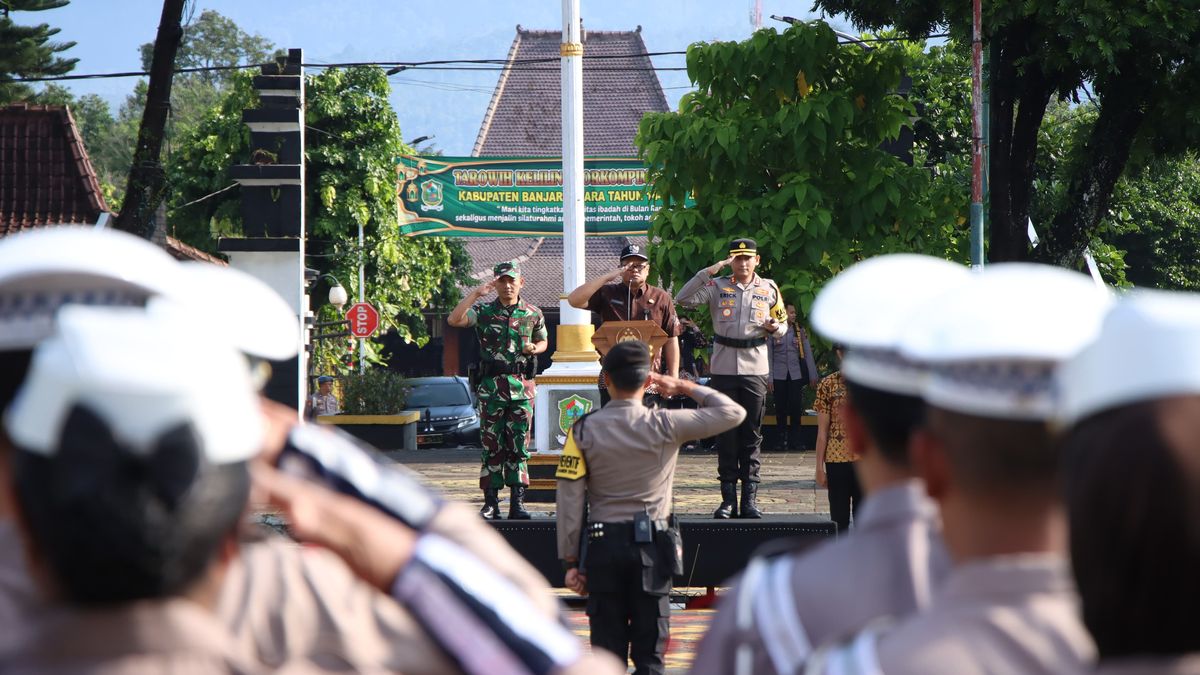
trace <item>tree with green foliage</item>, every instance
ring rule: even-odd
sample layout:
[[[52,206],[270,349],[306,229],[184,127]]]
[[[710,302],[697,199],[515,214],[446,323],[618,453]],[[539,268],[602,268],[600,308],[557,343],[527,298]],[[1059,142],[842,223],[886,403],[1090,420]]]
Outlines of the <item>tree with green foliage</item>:
[[[989,52],[986,79],[990,103],[990,224],[989,259],[998,260],[1038,259],[1068,266],[1077,266],[1081,251],[1094,240],[1110,210],[1114,190],[1128,164],[1138,166],[1155,155],[1176,153],[1196,146],[1200,134],[1192,104],[1200,90],[1200,4],[1195,0],[1147,3],[1110,0],[1082,3],[1001,0],[983,3],[984,42]],[[1055,100],[1079,100],[1081,93],[1096,100],[1095,118],[1065,170],[1062,205],[1041,225],[1041,245],[1031,250],[1025,228],[1036,196],[1036,167],[1041,158],[1041,131],[1049,104]],[[816,7],[831,14],[845,14],[858,28],[874,31],[893,26],[905,35],[916,37],[947,29],[960,44],[970,44],[971,3],[945,0],[817,0]]]
[[[421,311],[428,307],[451,307],[457,300],[458,284],[466,281],[469,265],[458,242],[434,238],[408,239],[399,234],[396,207],[395,159],[410,150],[402,141],[399,124],[388,99],[389,87],[384,71],[374,67],[331,69],[307,77],[305,92],[308,265],[338,279],[356,299],[359,252],[357,236],[359,223],[363,224],[366,244],[362,252],[366,274],[365,296],[380,312],[385,328],[394,328],[403,339],[423,344],[429,338]],[[238,189],[231,189],[230,166],[248,161],[249,132],[241,120],[242,109],[258,106],[250,72],[234,75],[224,100],[178,143],[168,165],[174,235],[201,249],[213,251],[216,237],[241,233]],[[317,346],[316,358],[325,373],[336,363],[345,371],[346,342],[332,341]],[[336,312],[323,302],[329,285],[324,280],[311,290],[319,321],[337,320]],[[370,359],[379,360],[376,346],[372,345]]]
[[[1127,175],[1118,182],[1113,197],[1114,207],[1100,238],[1122,252],[1126,279],[1136,286],[1200,292],[1200,158],[1193,152],[1180,157],[1154,160],[1133,175]]]
[[[69,4],[69,0],[4,0],[0,5],[0,105],[18,101],[29,100],[33,95],[33,90],[29,85],[12,81],[16,79],[59,76],[71,72],[78,60],[63,58],[58,55],[73,47],[76,42],[52,42],[51,38],[61,31],[44,23],[33,26],[18,25],[12,15],[19,12],[38,12],[60,8]]]
[[[910,60],[904,46],[885,44],[867,51],[856,45],[842,45],[827,23],[798,23],[780,35],[772,29],[761,30],[742,43],[692,44],[687,53],[688,74],[699,90],[684,96],[679,112],[650,114],[642,119],[636,143],[649,168],[648,183],[665,204],[651,222],[653,265],[665,286],[676,285],[701,267],[726,257],[728,241],[741,236],[753,237],[764,254],[764,273],[777,280],[785,297],[807,309],[822,282],[862,257],[889,251],[912,250],[944,255],[957,251],[967,204],[961,185],[941,178],[933,168],[945,160],[918,149],[910,167],[880,147],[896,137],[914,114],[914,107],[895,91]],[[684,195],[693,195],[695,207],[684,207]]]
[[[245,32],[232,20],[213,10],[204,10],[198,18],[185,24],[183,37],[176,58],[176,69],[201,68],[210,68],[215,70],[178,74],[180,81],[193,80],[205,83],[214,89],[219,89],[230,81],[237,66],[270,63],[282,53],[270,40],[260,35]],[[153,43],[145,43],[139,48],[143,70],[149,69],[153,52]]]

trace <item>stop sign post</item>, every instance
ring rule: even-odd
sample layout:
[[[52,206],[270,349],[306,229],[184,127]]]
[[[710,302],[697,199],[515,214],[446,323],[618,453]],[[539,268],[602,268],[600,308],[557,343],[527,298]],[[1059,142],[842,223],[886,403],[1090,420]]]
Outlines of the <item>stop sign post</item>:
[[[352,335],[359,338],[368,338],[377,330],[379,323],[379,313],[373,306],[365,302],[359,302],[351,306],[346,313],[345,317],[349,325],[349,330]]]

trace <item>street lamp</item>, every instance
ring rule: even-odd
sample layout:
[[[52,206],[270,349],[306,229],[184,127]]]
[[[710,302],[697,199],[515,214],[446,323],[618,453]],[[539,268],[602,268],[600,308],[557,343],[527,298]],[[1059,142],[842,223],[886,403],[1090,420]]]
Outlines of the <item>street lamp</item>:
[[[333,305],[340,314],[343,307],[348,301],[348,294],[345,288],[335,278],[330,275],[325,275],[330,277],[334,283],[330,288],[328,294],[328,300],[329,304]]]

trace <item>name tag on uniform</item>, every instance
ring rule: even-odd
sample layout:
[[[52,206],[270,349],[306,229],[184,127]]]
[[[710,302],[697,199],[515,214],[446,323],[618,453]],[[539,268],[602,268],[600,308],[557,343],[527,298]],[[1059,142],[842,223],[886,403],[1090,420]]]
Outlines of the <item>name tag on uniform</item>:
[[[586,463],[582,454],[575,444],[573,437],[573,430],[568,431],[567,439],[556,471],[556,479],[576,480],[584,477],[587,473]]]
[[[737,294],[730,292],[722,292],[719,297],[722,299],[737,299]]]

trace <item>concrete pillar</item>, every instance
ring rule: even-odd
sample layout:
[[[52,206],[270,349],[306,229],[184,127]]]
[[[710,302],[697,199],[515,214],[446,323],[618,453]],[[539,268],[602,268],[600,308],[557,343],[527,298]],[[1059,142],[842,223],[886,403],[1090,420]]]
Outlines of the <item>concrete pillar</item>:
[[[244,238],[221,238],[217,248],[229,257],[231,265],[260,279],[277,291],[295,309],[297,338],[303,344],[307,343],[305,319],[309,305],[305,275],[304,83],[301,50],[293,49],[274,66],[265,66],[253,82],[260,96],[261,108],[243,111],[243,120],[251,130],[251,151],[246,163],[231,168],[231,177],[240,183]],[[270,398],[302,411],[307,391],[307,354],[303,349],[295,359],[272,363],[273,373],[263,392]]]

